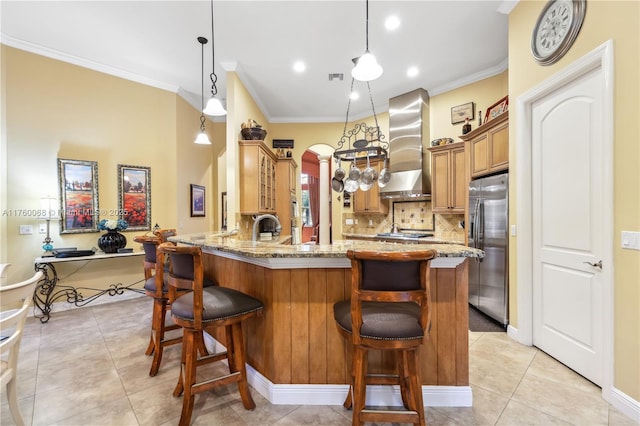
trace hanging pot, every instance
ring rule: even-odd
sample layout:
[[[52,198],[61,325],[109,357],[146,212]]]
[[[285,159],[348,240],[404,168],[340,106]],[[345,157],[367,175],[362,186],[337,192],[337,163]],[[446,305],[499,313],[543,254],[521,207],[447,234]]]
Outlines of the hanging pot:
[[[387,158],[385,157],[383,169],[380,173],[378,177],[378,183],[379,187],[383,187],[387,185],[389,182],[391,178],[391,173],[387,167]]]
[[[346,174],[346,171],[342,168],[340,163],[338,159],[336,157],[336,165],[338,166],[334,174],[334,178],[339,180],[341,181],[345,178]]]
[[[351,165],[351,167],[349,171],[349,179],[354,181],[358,181],[360,178],[361,173],[359,169],[357,168],[355,164],[355,159],[354,161]]]
[[[344,183],[344,190],[347,192],[352,193],[358,190],[359,184],[358,180],[354,180],[350,178],[347,178]]]
[[[378,177],[377,171],[372,167],[370,165],[369,157],[367,154],[367,166],[364,170],[362,174],[361,179],[360,189],[365,191],[371,188],[372,185]],[[363,188],[363,184],[367,188],[365,189]]]
[[[343,191],[344,187],[344,183],[342,179],[337,179],[339,178],[335,177],[333,178],[332,179],[332,184],[331,182],[332,188],[333,190],[339,193]]]

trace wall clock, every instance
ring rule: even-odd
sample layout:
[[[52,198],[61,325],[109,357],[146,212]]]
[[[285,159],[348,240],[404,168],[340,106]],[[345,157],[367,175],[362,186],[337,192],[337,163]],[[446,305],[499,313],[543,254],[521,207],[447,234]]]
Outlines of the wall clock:
[[[531,38],[531,50],[534,58],[540,65],[550,65],[556,62],[565,55],[575,40],[581,28],[586,11],[586,0],[550,0],[543,9],[534,27]]]

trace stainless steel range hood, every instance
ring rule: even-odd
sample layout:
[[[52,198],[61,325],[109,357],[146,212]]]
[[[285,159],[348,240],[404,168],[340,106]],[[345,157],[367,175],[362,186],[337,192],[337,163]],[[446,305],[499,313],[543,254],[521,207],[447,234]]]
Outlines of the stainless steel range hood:
[[[423,147],[423,138],[429,138],[429,97],[427,91],[421,88],[390,99],[389,104],[389,168],[392,174],[390,182],[384,187],[380,189],[380,197],[385,198],[393,198],[427,196],[431,193],[431,170],[430,152]]]

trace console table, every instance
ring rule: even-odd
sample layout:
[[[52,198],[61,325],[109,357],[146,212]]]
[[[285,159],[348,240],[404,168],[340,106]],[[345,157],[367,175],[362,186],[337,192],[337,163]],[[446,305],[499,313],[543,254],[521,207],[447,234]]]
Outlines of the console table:
[[[144,255],[144,251],[138,251],[129,253],[117,253],[111,254],[99,253],[89,256],[63,258],[49,257],[39,257],[34,260],[34,266],[36,271],[42,271],[44,276],[37,284],[33,297],[34,305],[41,311],[42,315],[36,315],[42,323],[49,322],[52,304],[56,300],[66,297],[68,303],[71,303],[78,307],[84,306],[101,296],[105,294],[112,296],[123,294],[126,289],[138,293],[144,293],[143,289],[133,288],[131,287],[145,280],[141,279],[128,285],[123,285],[122,283],[110,284],[109,288],[105,289],[98,289],[86,287],[75,287],[63,285],[58,285],[58,277],[54,264],[58,263],[73,262],[88,262],[106,259]],[[85,298],[79,290],[92,290],[98,292],[97,293]]]

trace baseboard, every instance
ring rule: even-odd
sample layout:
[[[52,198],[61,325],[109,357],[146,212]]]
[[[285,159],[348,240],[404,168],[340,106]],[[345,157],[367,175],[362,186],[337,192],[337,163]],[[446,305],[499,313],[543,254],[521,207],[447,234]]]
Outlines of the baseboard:
[[[249,365],[247,365],[247,371],[248,381],[255,390],[275,405],[342,405],[348,392],[348,385],[314,384],[274,384]],[[473,401],[471,388],[467,386],[423,386],[423,398],[425,406],[452,407],[471,407]],[[369,386],[367,390],[367,397],[366,404],[372,406],[402,406],[399,386]]]
[[[618,410],[625,415],[634,421],[640,424],[640,402],[635,400],[621,391],[613,387],[610,394],[610,399],[609,403]]]
[[[516,341],[519,342],[518,337],[518,329],[509,324],[507,327],[507,334],[511,339]]]

